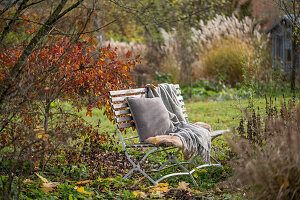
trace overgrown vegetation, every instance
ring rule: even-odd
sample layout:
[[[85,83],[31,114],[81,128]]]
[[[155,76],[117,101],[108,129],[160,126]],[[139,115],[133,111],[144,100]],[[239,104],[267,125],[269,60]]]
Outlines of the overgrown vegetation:
[[[250,104],[250,108],[244,111],[245,117],[240,121],[240,125],[236,130],[237,135],[234,140],[230,142],[234,152],[238,155],[235,164],[236,177],[243,188],[247,189],[249,198],[254,199],[300,199],[299,185],[300,181],[300,166],[299,168],[300,148],[300,103],[291,100],[282,102],[280,108],[277,107],[275,102],[271,99],[266,98],[265,111],[266,115],[262,115],[260,108]]]

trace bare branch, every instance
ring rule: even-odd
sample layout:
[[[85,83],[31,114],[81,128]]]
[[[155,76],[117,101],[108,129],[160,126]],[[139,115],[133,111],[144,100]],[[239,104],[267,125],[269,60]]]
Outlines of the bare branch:
[[[25,8],[26,4],[28,1],[29,0],[26,0],[22,1],[22,2],[18,8],[18,9],[11,20],[9,22],[7,26],[6,26],[1,34],[0,39],[0,44],[1,44],[4,38],[5,38],[12,28],[13,25],[19,17],[21,13]]]
[[[16,0],[11,3],[6,5],[6,7],[2,10],[0,12],[0,16],[5,13],[5,12],[11,8],[16,5],[16,3],[20,0]]]

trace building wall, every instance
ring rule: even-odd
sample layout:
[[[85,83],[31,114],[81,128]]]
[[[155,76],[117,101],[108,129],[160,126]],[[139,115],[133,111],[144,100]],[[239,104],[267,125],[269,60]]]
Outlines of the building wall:
[[[271,34],[272,36],[272,52],[273,66],[276,70],[277,69],[281,68],[282,69],[284,73],[288,73],[291,69],[291,62],[293,57],[292,46],[292,39],[291,28],[285,25],[279,24],[272,30]]]

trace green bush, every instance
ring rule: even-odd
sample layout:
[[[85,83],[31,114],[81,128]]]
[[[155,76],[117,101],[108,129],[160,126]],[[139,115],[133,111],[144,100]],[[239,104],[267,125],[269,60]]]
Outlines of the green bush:
[[[181,88],[182,95],[184,99],[192,98],[194,100],[207,99],[218,100],[229,100],[238,99],[249,98],[251,95],[251,91],[242,87],[236,84],[236,88],[230,88],[220,82],[213,82],[205,80],[198,80],[191,85],[183,86]]]
[[[252,49],[241,41],[237,40],[226,40],[224,41],[220,41],[215,44],[211,49],[204,53],[203,58],[203,75],[208,78],[211,78],[217,80],[221,80],[230,85],[234,86],[238,83],[243,81],[243,68],[252,65],[248,65],[250,58],[252,54]]]

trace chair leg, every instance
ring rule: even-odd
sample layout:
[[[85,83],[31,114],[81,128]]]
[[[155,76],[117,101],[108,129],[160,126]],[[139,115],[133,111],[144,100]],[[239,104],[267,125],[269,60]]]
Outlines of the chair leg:
[[[166,149],[163,149],[166,154],[167,154],[169,158],[168,160],[169,162],[171,161],[181,168],[182,169],[187,173],[189,174],[192,180],[197,187],[198,185],[193,176],[189,171],[189,170],[176,160],[176,156],[180,151],[180,149],[176,151],[174,155],[173,155],[165,150]]]
[[[152,149],[146,153],[143,157],[137,164],[133,161],[132,160],[129,155],[127,151],[128,150],[125,150],[125,154],[130,163],[134,166],[133,167],[123,178],[125,179],[127,178],[132,174],[133,174],[134,171],[139,171],[141,173],[147,178],[154,184],[156,184],[156,183],[147,173],[142,170],[140,166],[142,163],[149,155],[157,150],[156,146],[155,148]]]

